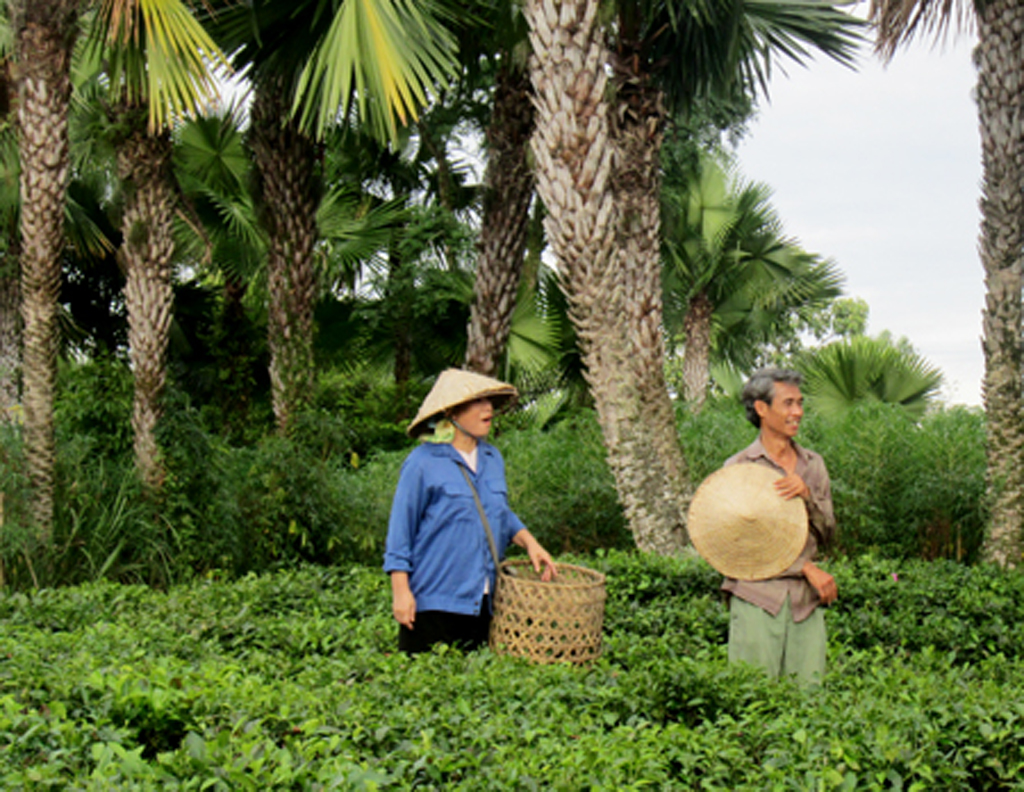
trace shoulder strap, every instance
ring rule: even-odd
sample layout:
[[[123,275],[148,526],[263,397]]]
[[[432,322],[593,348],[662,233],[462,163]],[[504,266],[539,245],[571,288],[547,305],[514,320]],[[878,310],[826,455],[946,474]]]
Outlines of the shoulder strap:
[[[477,491],[467,470],[461,463],[456,463],[467,482],[473,495],[474,500],[483,524],[492,556],[494,560],[496,571],[500,571],[500,563],[495,541],[487,518]]]

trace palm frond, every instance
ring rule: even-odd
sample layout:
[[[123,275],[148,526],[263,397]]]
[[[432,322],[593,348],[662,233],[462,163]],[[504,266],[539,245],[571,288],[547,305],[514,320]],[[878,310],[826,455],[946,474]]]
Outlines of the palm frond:
[[[317,215],[317,223],[322,241],[321,248],[326,269],[323,275],[325,282],[332,288],[343,286],[351,288],[365,265],[382,265],[384,252],[391,240],[395,230],[407,218],[407,211],[402,201],[378,202],[351,186],[342,184],[330,189],[322,200]]]
[[[246,153],[242,138],[240,108],[232,106],[222,113],[206,114],[190,119],[176,130],[176,143],[174,153],[175,167],[182,173],[215,191],[230,194],[243,192],[250,166],[250,161]]]
[[[671,0],[664,3],[654,3],[649,29],[659,34],[652,36],[652,61],[664,64],[663,76],[668,99],[687,105],[699,96],[728,95],[739,90],[766,94],[774,63],[781,59],[804,65],[818,52],[847,66],[853,66],[857,49],[862,39],[863,21],[840,9],[848,2],[831,3],[819,0]]]
[[[875,26],[876,34],[875,50],[886,60],[891,60],[898,48],[907,44],[919,33],[941,39],[951,32],[969,32],[974,26],[976,4],[967,0],[871,0],[868,18]]]
[[[439,20],[441,6],[429,0],[346,0],[338,10],[322,40],[318,42],[300,76],[296,94],[295,107],[305,128],[322,137],[339,116],[346,116],[354,99],[361,117],[370,120],[371,127],[382,139],[397,140],[397,127],[417,118],[417,108],[427,102],[428,93],[435,84],[444,85],[456,71],[455,43],[452,35]]]
[[[942,373],[915,353],[898,348],[886,339],[858,338],[836,342],[802,354],[798,364],[805,377],[804,388],[809,398],[813,399],[816,410],[828,415],[840,415],[860,401],[871,400],[902,406],[915,420],[921,418],[938,392],[942,382]]]
[[[170,127],[172,119],[198,114],[218,96],[217,73],[230,70],[227,59],[183,0],[102,0],[89,43],[102,55],[113,85],[121,87],[129,104],[148,104],[150,130]]]

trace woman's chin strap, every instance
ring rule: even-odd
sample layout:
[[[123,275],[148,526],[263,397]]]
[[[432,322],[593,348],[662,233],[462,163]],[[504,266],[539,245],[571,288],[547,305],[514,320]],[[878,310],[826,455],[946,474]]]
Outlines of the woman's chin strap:
[[[449,417],[450,422],[458,429],[466,435],[473,439],[475,442],[479,443],[487,436],[485,435],[477,436],[468,431],[456,421],[454,417]]]

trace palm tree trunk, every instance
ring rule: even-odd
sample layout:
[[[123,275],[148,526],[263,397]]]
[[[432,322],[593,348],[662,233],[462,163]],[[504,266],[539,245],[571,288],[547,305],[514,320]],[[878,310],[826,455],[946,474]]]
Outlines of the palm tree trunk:
[[[641,67],[646,62],[641,53],[630,53],[624,24],[619,27],[619,49],[612,61],[616,88],[610,128],[612,142],[616,152],[614,176],[610,185],[618,208],[617,249],[629,349],[627,358],[635,384],[635,394],[629,394],[638,401],[640,420],[632,430],[637,434],[636,457],[623,460],[643,497],[640,512],[631,523],[640,547],[664,553],[679,551],[687,540],[685,517],[690,498],[687,470],[676,428],[675,414],[665,378],[661,260],[660,156],[665,120],[664,98]]]
[[[134,384],[133,426],[136,467],[144,484],[153,492],[163,485],[164,470],[156,437],[157,424],[162,415],[166,376],[166,364],[173,305],[171,269],[174,246],[172,227],[175,196],[170,169],[172,147],[169,133],[149,134],[146,129],[148,109],[144,107],[119,107],[116,120],[132,131],[119,143],[117,155],[118,176],[125,192],[125,204],[122,225],[123,244],[119,254],[126,274],[125,295],[129,326],[128,337]]]
[[[639,548],[666,554],[680,549],[686,540],[682,499],[677,496],[674,484],[678,477],[662,459],[668,441],[655,435],[664,428],[667,388],[661,396],[650,384],[660,376],[649,371],[648,360],[657,353],[660,326],[653,332],[648,320],[655,315],[645,263],[634,268],[619,255],[617,234],[631,223],[649,223],[646,217],[620,219],[612,186],[613,148],[605,93],[608,56],[597,21],[598,0],[528,0],[525,10],[533,49],[531,76],[537,98],[537,131],[532,142],[536,165],[537,189],[549,212],[544,225],[560,265],[571,317],[576,327],[617,490]],[[636,287],[643,292],[638,296],[628,293]],[[645,359],[633,360],[638,351]]]
[[[45,547],[50,543],[54,514],[54,480],[55,446],[53,412],[58,344],[57,305],[60,287],[64,213],[69,167],[68,118],[71,88],[69,70],[75,27],[76,3],[71,0],[23,0],[13,6],[19,76],[18,113],[19,135],[22,245],[21,278],[23,333],[23,370],[24,444],[29,478],[34,491],[31,512],[40,543]]]
[[[528,144],[534,129],[534,113],[529,74],[504,61],[498,72],[492,120],[487,131],[489,153],[485,176],[479,259],[476,270],[474,298],[467,335],[466,368],[490,376],[498,373],[509,335],[526,250],[529,228],[529,211],[534,189],[533,173],[527,160]]]
[[[20,267],[20,238],[16,215],[8,226],[3,229],[3,243],[4,251],[0,256],[0,423],[16,423],[19,419],[19,391],[18,382],[21,368]],[[14,64],[7,58],[0,67],[0,99],[3,103],[3,117],[8,123],[12,123],[11,111],[17,104],[17,86],[14,79]],[[2,526],[2,514],[0,514],[0,526]]]
[[[414,334],[413,327],[413,308],[415,293],[413,279],[398,244],[391,244],[388,250],[388,276],[385,288],[385,299],[390,320],[393,347],[394,351],[393,377],[398,393],[404,396],[412,379]],[[398,415],[399,420],[407,416]],[[399,403],[404,405],[404,398]],[[397,233],[393,241],[397,241]]]
[[[18,266],[18,251],[20,247],[15,238],[8,241],[8,249],[0,258],[0,423],[14,423],[17,419],[17,407],[19,403],[18,380],[21,364],[20,346],[21,342],[21,321],[19,313],[20,299],[20,288]]]
[[[706,293],[702,291],[695,295],[690,301],[683,325],[685,337],[685,350],[683,364],[683,375],[684,397],[694,414],[699,413],[705,403],[709,382],[709,373],[711,322],[713,306]]]
[[[288,434],[296,417],[310,402],[315,381],[313,348],[315,328],[314,318],[317,284],[313,258],[317,234],[318,182],[316,176],[316,150],[313,142],[290,117],[289,93],[284,78],[265,78],[257,85],[251,112],[250,140],[260,184],[261,223],[267,235],[268,251],[268,339],[273,407],[279,433]]]
[[[1024,248],[1024,140],[1024,109],[1020,87],[1024,78],[1020,52],[1024,43],[1024,7],[1011,0],[996,0],[978,6],[979,44],[975,55],[979,73],[977,95],[982,146],[983,174],[981,207],[983,215],[979,246],[987,291],[983,319],[983,348],[985,360],[983,395],[987,418],[988,487],[992,511],[990,533],[984,546],[986,559],[1013,568],[1021,561],[1022,504],[1024,500],[1024,431],[1021,426],[1022,370],[1022,252]]]

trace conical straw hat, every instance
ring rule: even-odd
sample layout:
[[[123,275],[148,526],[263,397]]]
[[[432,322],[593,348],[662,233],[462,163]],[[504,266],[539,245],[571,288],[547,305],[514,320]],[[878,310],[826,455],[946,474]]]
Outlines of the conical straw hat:
[[[691,540],[699,554],[713,567],[727,577],[743,580],[763,580],[777,576],[791,566],[805,546],[808,530],[808,519],[803,500],[799,496],[785,501],[775,490],[774,482],[782,476],[770,467],[751,463],[741,463],[725,467],[708,477],[699,487],[690,505],[688,526]]]
[[[514,386],[486,376],[463,370],[451,368],[443,371],[428,394],[414,419],[407,429],[409,435],[415,437],[427,430],[429,420],[451,408],[479,398],[487,397],[493,400],[495,408],[501,407],[519,395]]]

